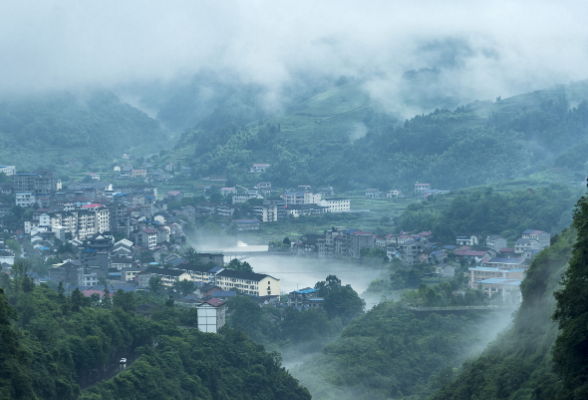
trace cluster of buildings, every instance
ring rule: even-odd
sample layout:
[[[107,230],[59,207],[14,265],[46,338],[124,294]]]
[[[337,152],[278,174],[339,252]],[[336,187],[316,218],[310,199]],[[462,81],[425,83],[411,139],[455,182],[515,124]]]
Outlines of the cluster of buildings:
[[[345,213],[351,211],[349,198],[334,197],[334,191],[332,187],[319,188],[315,190],[309,185],[300,185],[296,190],[289,189],[282,193],[277,193],[270,182],[260,182],[250,189],[231,187],[224,187],[220,189],[221,196],[232,196],[232,205],[225,205],[208,202],[203,202],[197,205],[197,212],[201,215],[215,215],[221,217],[231,218],[240,203],[244,203],[253,200],[252,215],[247,219],[238,219],[234,221],[238,231],[258,230],[261,224],[275,222],[290,218],[297,218],[302,215],[315,215],[327,213]],[[203,191],[207,193],[211,188],[206,186]]]
[[[139,180],[145,183],[149,183],[159,181],[169,181],[173,179],[176,174],[189,176],[192,172],[191,167],[186,167],[178,166],[173,163],[169,163],[161,168],[159,168],[149,162],[144,162],[139,168],[135,168],[130,164],[123,164],[115,166],[114,170],[117,179],[128,180]],[[123,158],[129,159],[133,156],[123,155]]]
[[[365,231],[338,226],[327,230],[322,234],[305,234],[292,244],[292,255],[322,258],[359,259],[368,251],[378,247],[390,259],[398,259],[407,267],[422,263],[434,265],[436,274],[443,277],[453,277],[456,271],[455,262],[463,258],[470,266],[467,271],[470,288],[477,288],[481,285],[484,291],[490,296],[498,292],[506,297],[509,293],[518,298],[520,295],[519,286],[532,259],[542,250],[549,247],[551,234],[538,230],[525,230],[512,247],[507,247],[508,240],[497,235],[492,235],[485,238],[479,235],[456,235],[455,244],[443,244],[435,241],[434,232],[426,231],[415,234],[405,232],[380,236]]]
[[[168,211],[167,203],[181,196],[181,192],[171,192],[161,200],[158,200],[157,187],[148,185],[121,185],[115,188],[112,184],[95,181],[87,183],[72,183],[65,190],[52,171],[40,170],[32,173],[12,174],[13,181],[9,187],[3,187],[3,194],[14,193],[14,205],[35,209],[31,216],[23,221],[23,227],[15,233],[48,240],[56,238],[63,242],[74,239],[84,241],[99,233],[120,233],[124,236],[133,239],[138,246],[152,251],[163,245],[172,243],[181,244],[184,240],[183,225],[188,222],[195,223],[196,211],[194,207]],[[12,205],[4,204],[0,206],[0,218],[12,213]]]

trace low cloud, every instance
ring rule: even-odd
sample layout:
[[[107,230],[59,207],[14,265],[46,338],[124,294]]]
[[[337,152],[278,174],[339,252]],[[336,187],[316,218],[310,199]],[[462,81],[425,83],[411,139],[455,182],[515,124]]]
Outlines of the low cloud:
[[[414,89],[401,74],[411,70],[437,70],[437,79],[428,83],[431,89],[445,96],[445,100],[431,95],[430,103],[480,98],[493,99],[587,77],[584,66],[588,61],[588,36],[583,19],[588,10],[586,2],[496,1],[422,1],[409,3],[380,1],[338,1],[310,2],[232,1],[207,3],[178,0],[165,2],[117,1],[107,0],[99,2],[21,0],[3,2],[0,6],[0,50],[3,60],[0,66],[0,90],[5,93],[24,93],[98,86],[115,87],[133,82],[167,82],[205,70],[237,78],[242,82],[263,85],[269,90],[268,101],[278,101],[282,88],[301,76],[336,77],[343,75],[362,79],[373,98],[392,110],[399,108],[406,110],[411,104],[399,106]]]

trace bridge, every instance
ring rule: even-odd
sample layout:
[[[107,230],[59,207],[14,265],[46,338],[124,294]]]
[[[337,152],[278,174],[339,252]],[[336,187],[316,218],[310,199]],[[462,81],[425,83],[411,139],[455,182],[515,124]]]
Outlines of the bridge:
[[[464,313],[470,311],[513,311],[519,306],[509,305],[491,305],[487,306],[462,306],[440,307],[425,307],[405,306],[406,309],[420,313]]]

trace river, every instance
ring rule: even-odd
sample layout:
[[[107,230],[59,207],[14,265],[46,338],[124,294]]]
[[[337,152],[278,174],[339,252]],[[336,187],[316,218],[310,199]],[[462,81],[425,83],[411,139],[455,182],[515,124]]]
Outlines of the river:
[[[380,276],[382,269],[377,267],[368,266],[343,260],[323,259],[289,256],[265,256],[248,256],[244,261],[249,262],[255,272],[268,274],[280,280],[281,292],[287,292],[308,287],[313,287],[317,281],[325,280],[328,275],[334,274],[341,280],[343,285],[349,284],[359,293],[364,292],[372,280]],[[232,252],[239,251],[256,252],[267,252],[268,245],[249,245],[240,241],[237,246],[209,247],[200,248],[199,252]]]

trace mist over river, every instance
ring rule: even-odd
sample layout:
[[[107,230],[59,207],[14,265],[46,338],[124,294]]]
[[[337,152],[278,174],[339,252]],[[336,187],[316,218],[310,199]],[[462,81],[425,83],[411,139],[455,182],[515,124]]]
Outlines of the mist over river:
[[[334,274],[341,280],[343,285],[349,284],[360,294],[365,291],[372,280],[378,278],[383,271],[383,268],[360,264],[343,260],[310,258],[286,255],[266,256],[268,255],[258,256],[253,255],[247,257],[243,260],[249,262],[256,273],[266,273],[280,280],[280,287],[282,292],[288,292],[306,287],[313,287],[317,281],[324,280],[330,274]],[[200,247],[198,252],[223,252],[223,253],[240,251],[253,252],[267,252],[268,245],[248,245],[240,240],[237,246],[207,247]],[[372,304],[367,304],[367,308],[371,308]]]

